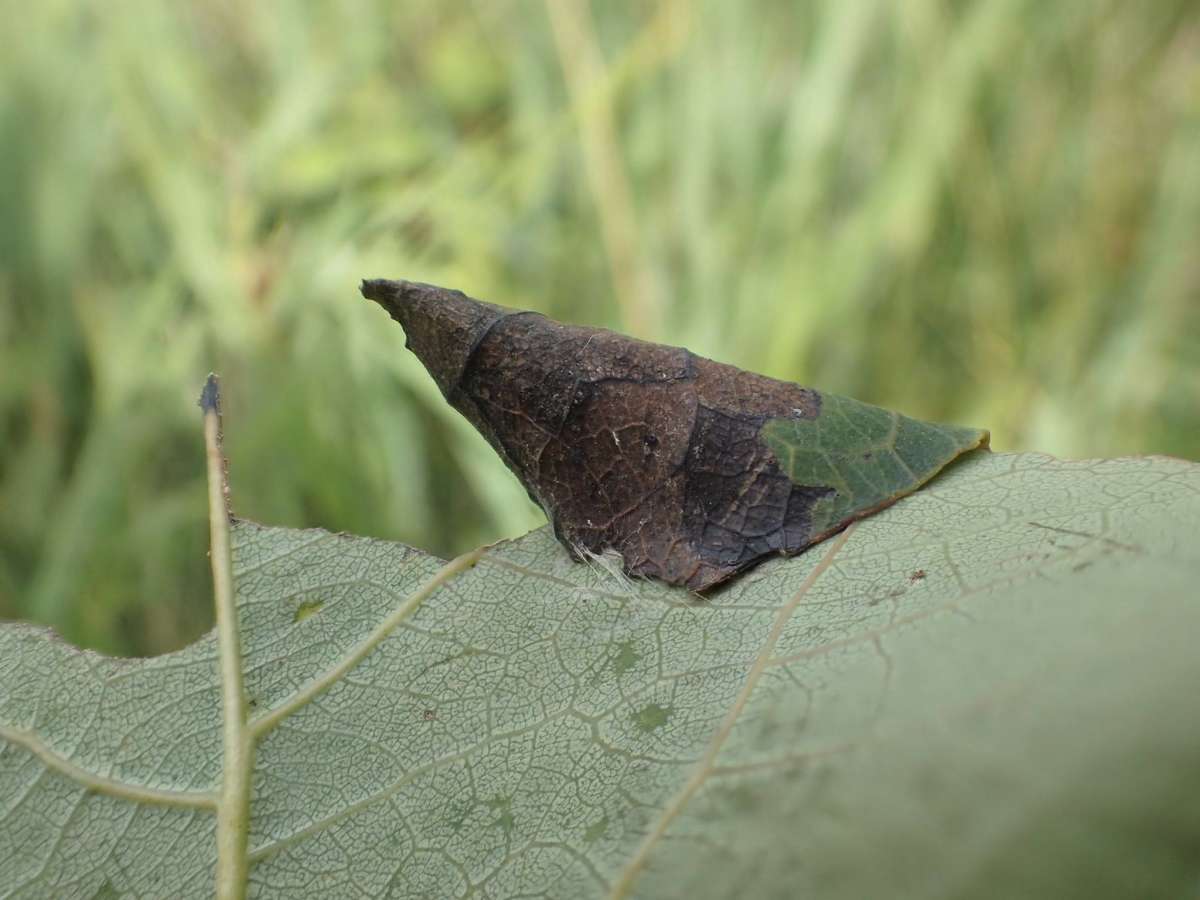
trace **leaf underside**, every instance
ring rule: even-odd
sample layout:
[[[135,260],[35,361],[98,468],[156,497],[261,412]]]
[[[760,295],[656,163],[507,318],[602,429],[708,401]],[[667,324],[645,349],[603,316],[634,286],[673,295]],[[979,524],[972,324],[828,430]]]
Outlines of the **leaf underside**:
[[[1200,466],[1162,458],[1073,463],[1037,456],[974,454],[929,486],[799,557],[765,563],[706,603],[658,583],[617,580],[603,569],[570,562],[546,529],[491,549],[480,564],[432,595],[364,660],[337,679],[327,674],[440,563],[397,543],[239,523],[233,534],[246,689],[257,716],[325,677],[329,685],[260,739],[249,824],[252,897],[793,897],[1178,897],[1195,888],[1200,868],[1200,719],[1196,714],[1200,498]],[[38,627],[0,627],[0,895],[18,897],[206,897],[212,892],[215,817],[209,809],[181,804],[214,793],[221,780],[220,696],[212,635],[179,652],[148,660],[114,660],[74,649]]]
[[[564,325],[535,313],[504,309],[440,287],[403,281],[365,281],[361,290],[403,326],[408,346],[429,371],[449,402],[482,433],[547,515],[559,540],[576,556],[619,553],[626,572],[703,592],[773,555],[798,553],[850,523],[917,489],[960,454],[988,444],[987,431],[922,423],[889,411],[704,359],[685,349],[643,342],[603,329]]]

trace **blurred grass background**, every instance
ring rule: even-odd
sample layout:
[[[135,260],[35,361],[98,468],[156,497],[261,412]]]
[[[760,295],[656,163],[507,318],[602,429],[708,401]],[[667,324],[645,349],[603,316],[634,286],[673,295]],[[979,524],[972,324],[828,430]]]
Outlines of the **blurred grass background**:
[[[201,434],[195,399],[209,369],[222,373],[235,506],[247,518],[396,538],[443,555],[537,525],[541,517],[483,442],[442,401],[388,318],[356,295],[361,277],[404,277],[458,287],[477,297],[683,345],[707,356],[934,419],[991,426],[995,447],[1089,456],[1160,452],[1200,459],[1200,11],[1193,0],[910,1],[482,0],[475,2],[86,2],[0,0],[7,25],[0,39],[0,616],[49,622],[74,642],[118,653],[148,654],[183,645],[211,622]]]

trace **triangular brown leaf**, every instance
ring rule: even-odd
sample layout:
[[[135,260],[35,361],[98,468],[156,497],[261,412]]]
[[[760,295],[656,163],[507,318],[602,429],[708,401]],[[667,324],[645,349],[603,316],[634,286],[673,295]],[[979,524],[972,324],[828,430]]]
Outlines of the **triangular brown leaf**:
[[[365,280],[361,293],[383,306],[404,328],[408,346],[431,373],[447,400],[485,436],[547,515],[559,540],[575,555],[617,550],[629,574],[655,577],[697,591],[707,590],[771,554],[794,554],[916,489],[962,452],[988,445],[986,430],[936,426],[851,400],[716,363],[683,349],[644,342],[602,329],[559,324],[537,313],[511,310],[472,299],[459,292],[406,281]]]

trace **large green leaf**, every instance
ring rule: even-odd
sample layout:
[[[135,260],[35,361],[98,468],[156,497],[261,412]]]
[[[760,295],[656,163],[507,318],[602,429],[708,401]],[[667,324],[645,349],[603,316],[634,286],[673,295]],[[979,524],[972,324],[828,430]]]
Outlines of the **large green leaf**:
[[[260,897],[582,897],[1183,896],[1200,885],[1200,599],[1200,465],[1160,458],[1065,463],[1047,457],[974,454],[923,490],[796,558],[768,563],[706,600],[571,561],[545,530],[489,549],[479,564],[410,603],[441,562],[400,544],[238,523],[233,538],[246,693],[259,730],[249,820],[249,895]],[[194,897],[212,892],[216,854],[215,804],[224,764],[216,637],[154,660],[114,660],[71,648],[43,629],[11,624],[0,634],[0,894],[21,897]]]

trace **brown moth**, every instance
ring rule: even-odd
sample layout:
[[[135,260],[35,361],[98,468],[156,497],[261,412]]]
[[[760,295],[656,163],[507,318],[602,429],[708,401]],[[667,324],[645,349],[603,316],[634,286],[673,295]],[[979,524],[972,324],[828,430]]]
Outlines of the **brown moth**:
[[[457,291],[406,281],[368,280],[361,293],[383,306],[404,329],[407,347],[422,361],[448,401],[483,434],[547,515],[560,542],[575,556],[616,550],[630,575],[650,576],[697,591],[709,589],[771,554],[795,554],[860,518],[910,493],[962,452],[987,445],[987,431],[931,425],[861,403],[720,364],[679,348],[643,342],[604,329],[560,324],[534,312],[518,311],[475,300]]]

